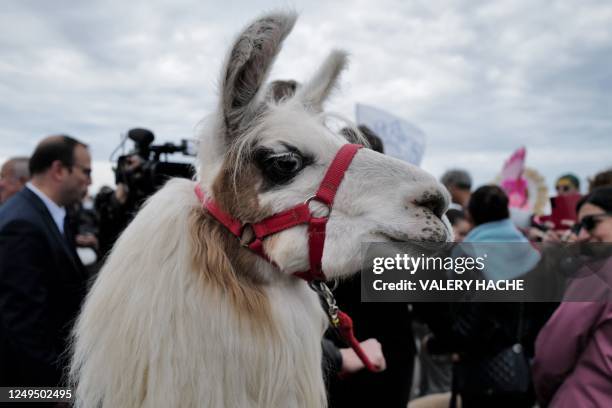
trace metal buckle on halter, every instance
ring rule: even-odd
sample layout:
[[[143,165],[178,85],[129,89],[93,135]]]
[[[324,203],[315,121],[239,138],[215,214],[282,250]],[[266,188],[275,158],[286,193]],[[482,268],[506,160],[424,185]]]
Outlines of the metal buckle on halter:
[[[242,229],[242,232],[239,238],[240,245],[243,247],[248,248],[250,244],[252,244],[256,239],[257,238],[253,228],[250,223],[245,223]]]
[[[327,214],[326,214],[321,217],[316,217],[319,218],[323,218],[328,217],[331,213],[331,206],[328,204],[322,201],[315,195],[313,195],[306,199],[304,203],[307,205],[312,216],[312,211],[309,206],[310,202],[314,200],[315,201],[317,201],[323,205],[327,208]]]
[[[340,321],[338,317],[338,313],[339,309],[337,305],[331,289],[327,286],[325,282],[321,281],[309,281],[309,286],[322,297],[325,302],[327,306],[326,310],[329,320],[333,327],[338,327]],[[338,281],[334,281],[334,290],[337,286]]]

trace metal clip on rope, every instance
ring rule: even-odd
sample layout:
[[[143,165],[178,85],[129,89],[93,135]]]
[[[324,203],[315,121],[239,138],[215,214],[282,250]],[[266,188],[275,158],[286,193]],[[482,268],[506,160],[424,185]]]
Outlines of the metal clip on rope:
[[[332,292],[325,282],[321,281],[312,281],[308,283],[314,291],[321,295],[324,300],[326,304],[326,311],[331,324],[334,328],[338,327],[340,322],[338,316],[338,312],[339,310]]]

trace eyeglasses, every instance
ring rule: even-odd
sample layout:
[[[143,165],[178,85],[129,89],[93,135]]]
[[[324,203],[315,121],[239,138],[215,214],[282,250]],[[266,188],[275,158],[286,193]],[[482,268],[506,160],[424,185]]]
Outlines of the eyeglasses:
[[[85,175],[90,178],[91,178],[92,169],[88,167],[82,166],[77,164],[73,164],[73,167],[76,167],[80,169],[83,173]]]
[[[576,224],[572,227],[572,233],[573,231],[577,236],[582,229],[583,228],[589,232],[593,231],[602,219],[608,217],[612,217],[612,213],[604,213],[602,214],[598,214],[588,215],[582,218],[580,222]]]
[[[561,185],[558,185],[555,187],[557,192],[569,192],[572,188],[572,186],[565,184]]]

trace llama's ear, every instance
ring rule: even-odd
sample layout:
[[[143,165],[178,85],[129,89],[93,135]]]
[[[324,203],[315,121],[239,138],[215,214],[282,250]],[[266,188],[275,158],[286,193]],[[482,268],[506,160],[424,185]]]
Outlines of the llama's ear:
[[[293,13],[274,13],[263,16],[248,26],[239,36],[235,42],[227,58],[225,66],[222,72],[222,82],[221,109],[224,119],[227,136],[231,138],[235,136],[236,130],[243,124],[252,118],[256,110],[258,92],[265,80],[283,41],[293,28],[297,15]]]
[[[266,100],[271,101],[278,103],[282,102],[284,100],[288,100],[294,96],[299,85],[298,81],[292,80],[277,80],[270,83],[266,96]]]
[[[298,96],[306,106],[319,112],[323,110],[323,104],[330,94],[336,85],[341,72],[347,66],[347,55],[344,51],[336,50],[331,52],[317,72],[298,92]]]

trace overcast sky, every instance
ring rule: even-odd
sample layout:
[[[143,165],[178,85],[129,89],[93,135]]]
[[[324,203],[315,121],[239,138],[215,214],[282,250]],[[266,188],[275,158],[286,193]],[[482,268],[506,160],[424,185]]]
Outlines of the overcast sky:
[[[353,119],[355,103],[360,102],[384,109],[417,125],[428,135],[423,167],[438,176],[447,168],[461,166],[471,171],[478,185],[493,179],[510,153],[522,145],[527,147],[527,164],[545,174],[549,187],[562,172],[573,171],[583,178],[612,165],[612,2],[602,1],[412,1],[408,0],[320,1],[201,1],[189,0],[153,1],[52,1],[2,0],[0,10],[0,159],[15,155],[29,155],[40,138],[55,133],[67,133],[89,143],[94,160],[94,189],[113,180],[109,159],[123,132],[133,127],[146,127],[155,132],[157,143],[195,137],[197,123],[215,107],[220,64],[235,34],[250,20],[265,11],[280,7],[296,9],[301,15],[270,77],[306,79],[332,48],[343,48],[350,53],[351,66],[342,78],[342,88],[327,107]]]

